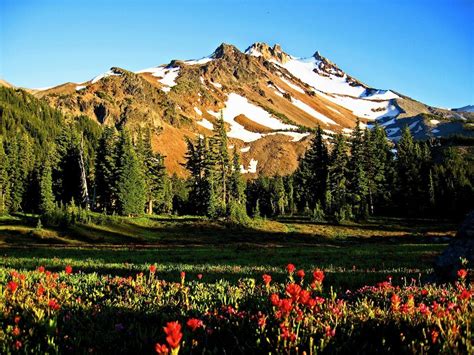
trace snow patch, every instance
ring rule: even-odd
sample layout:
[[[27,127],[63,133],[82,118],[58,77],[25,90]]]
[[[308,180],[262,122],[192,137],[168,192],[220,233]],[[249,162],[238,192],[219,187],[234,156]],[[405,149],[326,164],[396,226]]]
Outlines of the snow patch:
[[[322,122],[328,125],[330,124],[334,125],[338,125],[336,122],[322,114],[318,112],[308,105],[298,99],[292,98],[291,101],[294,105],[307,113]]]
[[[171,68],[164,66],[160,66],[158,67],[150,68],[138,71],[135,73],[149,73],[153,76],[159,78],[158,81],[169,88],[163,88],[163,91],[168,92],[170,91],[170,88],[176,85],[176,81],[175,81],[179,74],[180,68],[178,67],[171,67]]]
[[[76,86],[75,90],[78,91],[85,89],[87,86],[85,85],[79,85],[77,86]]]
[[[365,91],[364,86],[352,86],[347,81],[347,74],[342,77],[330,74],[321,75],[317,73],[319,61],[313,57],[305,59],[294,59],[290,60],[284,64],[282,66],[290,72],[294,76],[315,89],[328,93],[347,95],[358,97],[362,95]]]
[[[252,158],[250,161],[248,166],[246,170],[243,165],[240,166],[241,172],[241,173],[245,174],[246,173],[256,173],[257,171],[257,167],[258,161]]]
[[[430,123],[434,125],[437,125],[441,122],[438,120],[432,119],[431,118]]]
[[[222,84],[221,84],[217,82],[212,82],[211,80],[211,84],[217,88],[220,88],[218,89],[222,88]]]
[[[283,77],[281,77],[281,80],[284,82],[289,86],[295,90],[299,92],[304,94],[305,92],[302,88],[294,84],[285,78]]]
[[[199,108],[195,107],[194,106],[194,110],[197,114],[202,116],[202,112]]]
[[[243,153],[245,153],[250,151],[250,146],[246,146],[248,147],[244,147],[239,150]]]
[[[201,125],[201,126],[210,130],[213,130],[213,124],[209,121],[207,119],[203,118],[202,120],[197,122],[197,124]]]
[[[200,59],[194,60],[187,60],[183,62],[187,65],[200,65],[205,64],[213,60],[212,58],[208,56],[209,57],[204,57]]]
[[[120,74],[116,73],[115,73],[111,70],[108,71],[97,76],[92,79],[91,78],[91,83],[93,84],[102,79],[109,76],[120,76]]]

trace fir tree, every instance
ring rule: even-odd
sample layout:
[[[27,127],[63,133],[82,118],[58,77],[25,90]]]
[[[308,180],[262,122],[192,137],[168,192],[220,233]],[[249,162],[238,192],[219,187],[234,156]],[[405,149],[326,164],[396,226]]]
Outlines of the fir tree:
[[[42,214],[49,214],[54,210],[55,206],[55,201],[53,192],[52,181],[52,169],[48,158],[46,160],[40,169],[39,188],[40,186],[40,197],[39,212]]]
[[[132,144],[131,138],[127,130],[122,129],[120,133],[117,149],[117,154],[118,158],[117,163],[117,210],[119,214],[127,216],[135,215],[139,215],[143,213],[146,200],[145,191],[144,178],[142,168],[139,160]]]
[[[328,172],[328,150],[323,138],[323,131],[319,125],[309,148],[300,160],[299,167],[295,175],[295,181],[300,187],[298,197],[300,207],[307,204],[313,209],[318,201],[324,204],[327,187],[326,185]]]
[[[113,212],[116,205],[117,197],[117,188],[116,184],[117,170],[117,136],[115,128],[109,127],[105,127],[99,140],[95,164],[95,203],[99,211],[106,212]]]
[[[362,131],[360,128],[360,123],[358,120],[356,126],[351,135],[350,150],[350,159],[349,163],[350,179],[349,184],[353,210],[356,218],[360,219],[367,217],[368,211],[367,198],[369,190],[367,175],[365,168],[366,168],[364,152],[364,141]]]
[[[1,135],[0,138],[0,215],[8,213],[9,203],[9,181],[8,177],[9,167],[9,160],[7,155],[4,149],[4,145]]]
[[[349,161],[347,151],[347,144],[343,134],[337,134],[333,146],[330,158],[329,175],[331,199],[331,208],[328,212],[338,220],[342,220],[346,218],[348,207],[348,197],[349,193],[348,189]]]

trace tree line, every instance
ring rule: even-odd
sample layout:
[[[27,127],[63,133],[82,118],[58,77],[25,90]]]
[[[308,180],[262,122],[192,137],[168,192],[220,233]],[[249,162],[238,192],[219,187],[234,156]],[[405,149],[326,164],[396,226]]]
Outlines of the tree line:
[[[437,141],[415,141],[408,128],[404,129],[400,140],[395,144],[388,140],[382,127],[376,124],[372,129],[361,129],[359,123],[349,136],[338,134],[325,138],[319,126],[306,152],[300,159],[298,169],[292,174],[285,176],[260,176],[255,179],[245,180],[240,173],[240,157],[236,149],[230,149],[223,118],[216,119],[212,136],[188,138],[185,167],[190,175],[186,179],[167,175],[164,166],[164,157],[152,150],[152,135],[150,129],[143,128],[130,131],[123,127],[103,127],[86,117],[66,117],[40,100],[20,90],[0,88],[0,213],[31,212],[49,216],[52,221],[69,209],[91,210],[102,213],[135,216],[147,213],[167,213],[201,215],[213,218],[226,218],[239,223],[249,223],[249,217],[268,217],[303,214],[320,221],[362,220],[375,215],[457,217],[473,207],[474,193],[474,177],[472,155],[463,153],[462,149]]]

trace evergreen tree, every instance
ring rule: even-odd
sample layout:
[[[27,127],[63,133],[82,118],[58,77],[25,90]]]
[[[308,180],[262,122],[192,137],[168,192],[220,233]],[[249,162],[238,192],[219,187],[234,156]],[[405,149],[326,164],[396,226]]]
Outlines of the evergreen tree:
[[[95,164],[95,204],[98,210],[104,212],[113,212],[116,206],[117,196],[117,179],[117,136],[115,128],[109,127],[105,127],[99,140]]]
[[[142,168],[132,143],[130,135],[126,129],[121,129],[117,149],[117,154],[118,158],[117,163],[117,212],[122,215],[128,216],[135,215],[139,215],[143,213],[146,200],[144,178]]]
[[[300,160],[298,169],[295,175],[295,182],[300,188],[297,198],[299,202],[298,204],[300,208],[305,205],[308,204],[311,209],[313,209],[318,201],[324,204],[327,187],[326,185],[328,173],[328,150],[323,138],[323,131],[319,125],[318,127],[315,136],[312,140],[309,148]]]
[[[0,134],[0,215],[8,213],[9,207],[9,181],[8,177],[9,167],[9,160],[7,155],[4,149],[4,145],[3,140]]]
[[[163,206],[165,190],[164,192],[165,184],[165,169],[162,156],[158,153],[154,153],[151,144],[151,131],[147,130],[144,138],[138,131],[137,152],[141,161],[145,179],[145,183],[147,206],[147,213],[152,215],[154,203]]]
[[[367,217],[368,213],[368,207],[367,200],[369,189],[367,175],[365,170],[366,166],[365,162],[367,155],[364,156],[364,141],[362,131],[360,128],[360,123],[358,120],[356,126],[351,135],[349,169],[350,173],[349,182],[352,208],[356,218],[359,219]]]
[[[331,199],[331,208],[328,212],[337,220],[340,221],[348,218],[348,200],[349,190],[348,192],[349,161],[347,151],[348,150],[345,137],[341,134],[336,134],[330,158],[329,175]]]
[[[40,169],[40,174],[41,174],[39,179],[40,195],[39,212],[42,214],[49,214],[54,210],[55,206],[55,201],[53,192],[52,181],[52,170],[49,159],[46,160]]]

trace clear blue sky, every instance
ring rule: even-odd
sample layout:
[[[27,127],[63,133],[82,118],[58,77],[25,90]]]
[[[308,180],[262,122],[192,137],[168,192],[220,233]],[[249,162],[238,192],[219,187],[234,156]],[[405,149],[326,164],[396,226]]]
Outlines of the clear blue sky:
[[[234,44],[242,50],[254,42],[280,43],[285,51],[296,56],[310,56],[316,50],[336,63],[345,71],[371,86],[379,88],[391,88],[426,103],[442,107],[456,107],[474,103],[474,0],[345,0],[272,1],[262,0],[171,1],[31,0],[0,0],[0,77],[18,86],[34,88],[56,85],[67,81],[80,82],[85,81],[113,66],[137,70],[169,62],[172,58],[185,59],[198,58],[209,54],[222,42]]]

